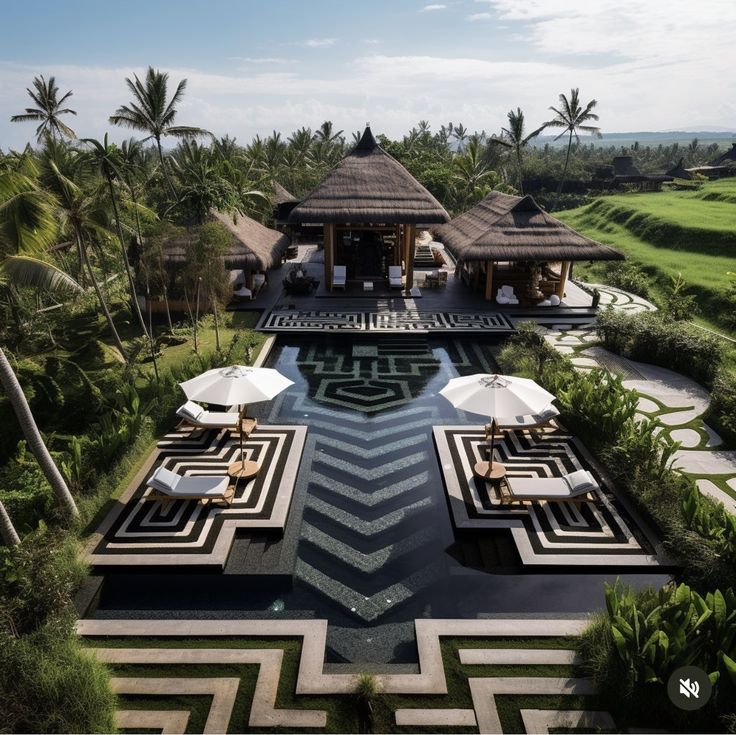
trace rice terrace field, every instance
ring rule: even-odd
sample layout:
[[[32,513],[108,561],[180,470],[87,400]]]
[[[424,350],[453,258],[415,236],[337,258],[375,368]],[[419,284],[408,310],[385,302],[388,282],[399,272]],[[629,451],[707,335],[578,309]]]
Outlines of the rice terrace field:
[[[699,319],[722,331],[724,327],[721,313],[725,307],[725,296],[730,283],[727,273],[733,271],[736,251],[736,181],[732,178],[707,182],[700,190],[645,193],[636,195],[624,194],[601,197],[586,206],[559,213],[559,218],[575,229],[593,238],[617,248],[642,267],[655,281],[655,288],[667,289],[671,279],[681,273],[686,281],[688,291],[696,296],[700,307]]]

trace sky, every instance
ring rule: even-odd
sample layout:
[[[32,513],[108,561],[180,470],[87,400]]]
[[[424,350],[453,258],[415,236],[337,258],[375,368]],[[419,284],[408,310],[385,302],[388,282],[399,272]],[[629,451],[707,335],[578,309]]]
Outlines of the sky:
[[[21,148],[35,137],[33,123],[11,123],[9,118],[31,104],[25,90],[36,75],[54,75],[62,92],[73,91],[69,104],[79,114],[64,119],[82,137],[101,137],[107,132],[118,142],[134,133],[109,125],[108,116],[131,99],[124,78],[144,74],[148,65],[169,73],[172,87],[185,77],[189,82],[176,123],[204,127],[219,136],[229,134],[243,144],[276,130],[286,135],[302,126],[316,127],[327,118],[348,134],[370,122],[374,132],[398,138],[423,119],[435,129],[451,121],[473,130],[499,131],[511,108],[522,107],[531,130],[552,116],[549,107],[557,104],[559,94],[578,86],[583,103],[596,98],[603,133],[655,130],[736,130],[736,43],[736,3],[732,0],[469,0],[374,0],[370,2],[271,0],[126,0],[116,3],[93,0],[0,0],[0,149]]]

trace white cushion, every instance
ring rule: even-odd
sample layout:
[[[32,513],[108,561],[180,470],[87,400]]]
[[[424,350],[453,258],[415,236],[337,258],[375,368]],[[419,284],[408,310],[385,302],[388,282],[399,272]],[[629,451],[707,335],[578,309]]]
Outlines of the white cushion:
[[[595,488],[598,485],[588,471],[584,470],[580,470],[567,474],[564,478],[569,486],[571,491],[576,492],[581,492]]]
[[[204,409],[198,404],[192,401],[188,401],[177,410],[177,415],[191,419],[195,421],[203,415]]]
[[[295,277],[299,279],[304,278],[304,274],[305,275],[303,270],[300,269],[296,271]]]
[[[181,478],[178,474],[160,466],[155,471],[146,484],[161,492],[167,493],[173,491]]]
[[[253,276],[253,280],[255,285],[263,285],[265,282],[266,278],[265,274],[261,273],[258,273]]]
[[[252,295],[252,291],[245,287],[243,287],[238,290],[234,292],[234,295],[241,297],[251,297]]]
[[[546,419],[556,417],[559,413],[558,409],[551,404],[541,411],[538,415],[540,419]]]
[[[553,306],[559,306],[561,302],[560,297],[555,294],[554,294],[549,297],[550,305]]]

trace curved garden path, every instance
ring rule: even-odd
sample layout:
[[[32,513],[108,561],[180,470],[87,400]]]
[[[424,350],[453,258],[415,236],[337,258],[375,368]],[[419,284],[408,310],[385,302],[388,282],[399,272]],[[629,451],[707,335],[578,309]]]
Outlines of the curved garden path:
[[[681,444],[675,456],[674,466],[694,478],[700,491],[723,503],[732,512],[736,512],[736,451],[719,449],[723,442],[716,432],[703,421],[702,417],[709,405],[709,393],[693,380],[667,369],[633,361],[610,352],[600,346],[594,325],[564,331],[546,330],[545,337],[548,343],[570,358],[576,369],[583,371],[601,367],[622,376],[626,387],[637,392],[639,396],[639,409],[642,417],[657,417],[664,424],[662,431]],[[657,310],[655,306],[642,298],[610,286],[598,284],[586,284],[587,288],[597,288],[601,295],[600,304],[635,313]]]

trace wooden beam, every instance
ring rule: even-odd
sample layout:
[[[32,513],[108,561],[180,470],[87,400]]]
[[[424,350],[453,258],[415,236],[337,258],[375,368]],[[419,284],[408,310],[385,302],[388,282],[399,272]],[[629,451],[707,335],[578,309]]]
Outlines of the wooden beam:
[[[324,263],[325,285],[326,290],[332,290],[332,283],[334,259],[334,254],[336,227],[334,224],[325,224],[323,227],[324,251]]]
[[[557,295],[560,299],[564,298],[565,289],[570,268],[570,261],[565,261],[561,263],[560,280],[557,289]]]
[[[405,285],[406,291],[410,291],[413,286],[414,270],[415,233],[415,225],[411,224],[405,224],[404,229],[406,243],[405,252],[406,274]]]
[[[486,264],[486,275],[485,292],[484,296],[486,301],[491,301],[493,293],[493,277],[494,273],[495,263],[489,260]]]

